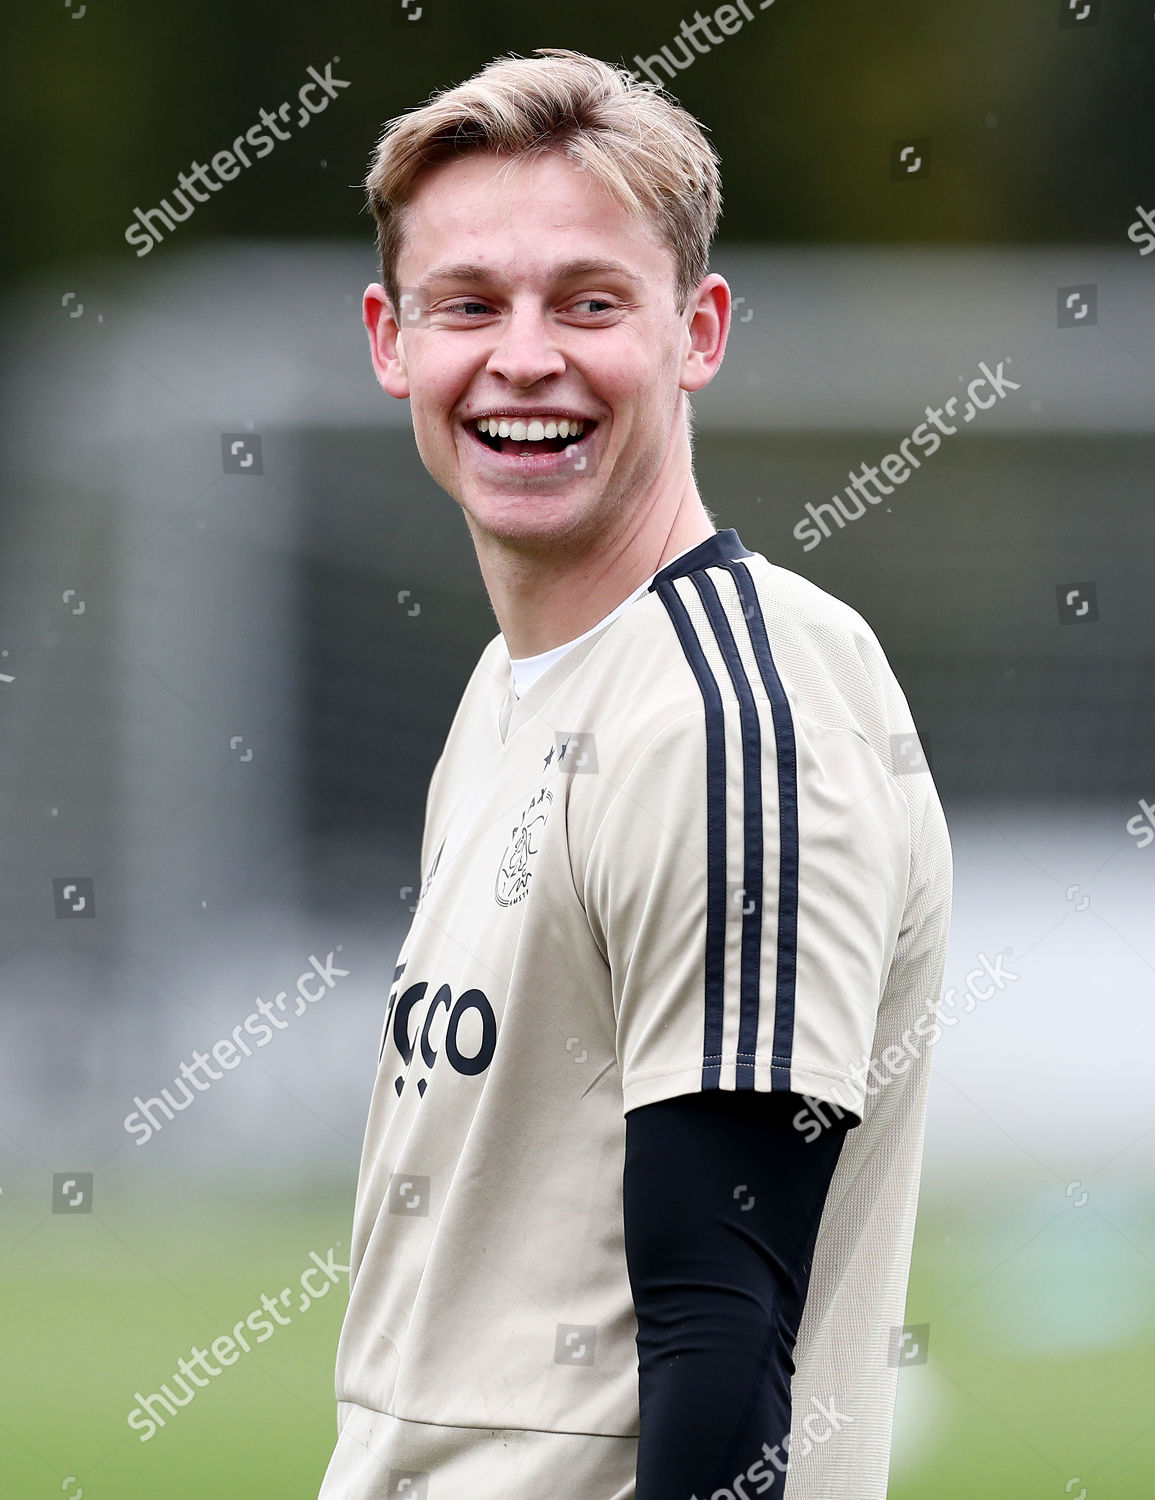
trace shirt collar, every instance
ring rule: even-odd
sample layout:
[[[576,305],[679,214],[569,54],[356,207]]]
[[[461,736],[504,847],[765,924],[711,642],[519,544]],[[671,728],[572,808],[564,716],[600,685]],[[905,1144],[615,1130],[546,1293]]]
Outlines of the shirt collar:
[[[719,531],[676,559],[656,573],[650,585],[650,589],[656,589],[660,582],[686,576],[694,572],[740,558],[754,555],[742,543],[736,529],[728,528]]]

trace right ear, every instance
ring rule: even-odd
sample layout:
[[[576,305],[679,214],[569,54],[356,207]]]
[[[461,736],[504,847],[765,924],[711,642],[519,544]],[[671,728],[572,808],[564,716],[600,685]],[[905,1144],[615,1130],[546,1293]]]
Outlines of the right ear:
[[[381,284],[375,283],[367,287],[363,299],[363,320],[369,336],[372,363],[379,383],[388,394],[398,398],[408,398],[410,391],[400,329],[394,315],[385,289]]]

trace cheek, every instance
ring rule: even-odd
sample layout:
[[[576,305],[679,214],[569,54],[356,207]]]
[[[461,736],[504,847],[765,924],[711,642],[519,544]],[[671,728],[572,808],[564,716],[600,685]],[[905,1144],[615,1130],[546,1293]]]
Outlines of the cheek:
[[[408,364],[410,379],[415,392],[420,394],[422,405],[428,409],[450,406],[460,399],[477,367],[477,360],[458,344],[440,337],[437,331],[425,331],[419,342],[415,342],[409,353]]]
[[[679,343],[671,337],[670,329],[663,325],[639,330],[622,351],[620,366],[620,385],[627,399],[650,402],[670,391],[677,384],[681,361],[681,348]]]
[[[437,452],[446,449],[452,442],[452,435],[447,433],[447,409],[436,383],[430,381],[419,368],[415,368],[417,361],[412,361],[410,367],[411,380],[409,403],[413,434],[423,461],[429,462]]]

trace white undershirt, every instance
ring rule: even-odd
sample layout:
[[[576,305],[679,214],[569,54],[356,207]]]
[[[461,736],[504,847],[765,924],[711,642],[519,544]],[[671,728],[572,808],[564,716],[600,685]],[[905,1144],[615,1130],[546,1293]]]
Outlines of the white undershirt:
[[[527,658],[510,659],[515,697],[520,698],[551,667],[570,650],[609,623],[646,592],[657,573],[701,543],[696,542],[669,559],[603,619],[576,638],[544,652]]]

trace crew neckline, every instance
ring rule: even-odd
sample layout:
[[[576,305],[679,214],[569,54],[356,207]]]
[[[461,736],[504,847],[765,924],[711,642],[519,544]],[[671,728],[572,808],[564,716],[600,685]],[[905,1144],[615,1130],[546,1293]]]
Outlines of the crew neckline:
[[[572,649],[598,632],[615,619],[648,590],[654,579],[660,573],[697,549],[703,543],[695,543],[666,562],[602,619],[580,635],[547,651],[525,658],[509,658],[512,686],[515,697],[521,699],[538,679]]]

